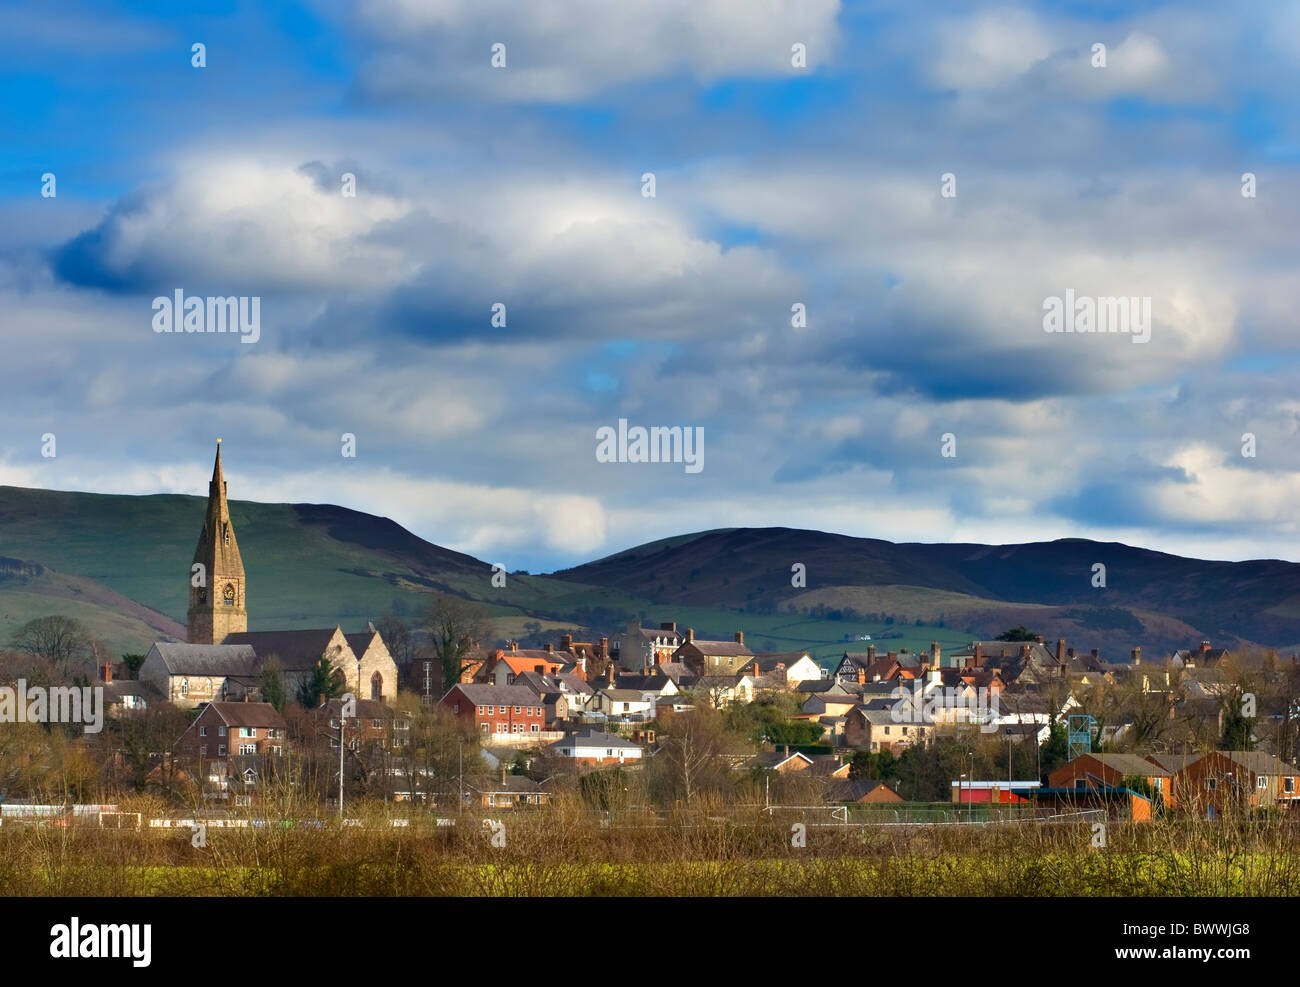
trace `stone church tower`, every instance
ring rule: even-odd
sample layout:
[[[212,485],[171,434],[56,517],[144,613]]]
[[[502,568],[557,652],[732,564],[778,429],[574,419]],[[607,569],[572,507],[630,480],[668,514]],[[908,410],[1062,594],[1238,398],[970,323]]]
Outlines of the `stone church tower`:
[[[228,510],[226,483],[223,476],[219,439],[204,523],[193,559],[194,564],[203,566],[202,570],[191,569],[190,579],[187,641],[193,644],[221,644],[229,634],[246,632],[247,624],[245,573]]]

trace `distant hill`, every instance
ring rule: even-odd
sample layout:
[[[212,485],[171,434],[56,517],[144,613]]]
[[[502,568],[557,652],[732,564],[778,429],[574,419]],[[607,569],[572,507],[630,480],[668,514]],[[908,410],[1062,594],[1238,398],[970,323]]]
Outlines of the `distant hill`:
[[[953,600],[945,617],[991,629],[1024,622],[1049,637],[1065,636],[1073,644],[1107,647],[1112,657],[1134,644],[1163,649],[1193,645],[1186,635],[1204,636],[1223,644],[1258,644],[1290,650],[1300,639],[1300,565],[1283,561],[1216,562],[1185,558],[1119,544],[1076,539],[1008,546],[901,543],[786,528],[714,530],[639,546],[553,575],[561,578],[602,585],[664,601],[753,608],[800,609],[828,604],[816,592],[866,588],[839,603],[859,613],[888,613],[932,622],[944,615],[924,593],[961,594],[965,599]],[[803,589],[791,586],[791,566],[804,564],[808,586]],[[1092,587],[1093,563],[1106,565],[1106,588]],[[910,587],[914,594],[907,607],[898,609],[897,589]]]
[[[617,631],[628,617],[678,621],[703,636],[727,636],[741,628],[760,651],[806,647],[826,661],[865,634],[896,650],[940,641],[946,649],[1018,624],[1121,659],[1134,644],[1159,653],[1207,638],[1219,645],[1261,644],[1291,651],[1300,640],[1300,565],[1280,561],[1212,562],[1079,539],[1011,546],[907,544],[786,528],[713,530],[656,541],[550,575],[509,574],[505,588],[492,588],[488,563],[425,541],[390,520],[336,506],[230,502],[249,581],[251,630],[342,624],[350,632],[388,611],[416,617],[433,588],[479,599],[488,609],[499,637],[519,636],[529,624]],[[183,636],[189,566],[203,515],[203,498],[175,495],[125,496],[0,487],[0,647],[25,620],[51,612],[78,616],[115,651],[142,650],[154,639]],[[1107,565],[1107,588],[1091,588],[1093,563]],[[791,586],[791,566],[806,566],[807,587]]]

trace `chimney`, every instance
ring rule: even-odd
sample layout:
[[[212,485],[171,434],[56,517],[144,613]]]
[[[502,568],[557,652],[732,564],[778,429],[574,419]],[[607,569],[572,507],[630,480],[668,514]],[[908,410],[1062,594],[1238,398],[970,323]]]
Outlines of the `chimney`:
[[[1056,643],[1056,659],[1058,663],[1064,663],[1066,660],[1066,639],[1058,639]]]
[[[876,655],[876,649],[874,644],[869,644],[867,650],[867,657],[869,662],[874,662]]]
[[[790,749],[789,745],[785,745],[784,750],[784,756],[789,759],[790,753]]]
[[[1027,643],[1021,643],[1019,654],[1022,660],[1028,660],[1030,656],[1030,645]]]
[[[1133,665],[1140,665],[1141,659],[1141,647],[1134,647],[1131,652],[1131,661]]]
[[[608,655],[609,649],[609,641],[608,637],[604,637],[600,638],[598,657],[604,658]]]
[[[1203,654],[1209,651],[1211,646],[1209,641],[1201,641],[1199,648],[1199,652]]]
[[[506,784],[507,768],[503,760],[500,765],[501,769],[501,783],[504,790]]]
[[[512,652],[517,652],[518,648],[518,642],[513,640],[508,642],[508,649]]]
[[[553,653],[554,647],[552,643],[546,643],[544,646],[544,651],[549,654]]]
[[[734,637],[735,643],[742,645],[744,644],[744,636],[742,631],[736,630]]]
[[[626,633],[630,636],[637,635],[640,630],[640,621],[636,619],[628,619],[626,626]]]
[[[982,667],[983,661],[982,642],[975,642],[973,650],[973,665],[976,667]]]
[[[102,670],[102,676],[105,683],[112,683],[112,661],[105,661]]]
[[[667,632],[676,634],[676,622],[664,622],[660,624],[660,629]]]
[[[693,643],[694,639],[694,633],[693,628],[687,628],[686,633],[686,643]]]
[[[891,650],[887,654],[888,659],[892,662],[897,660],[897,652]]]
[[[939,642],[933,641],[930,646],[930,663],[932,668],[937,668],[941,667],[941,647]]]
[[[560,643],[560,650],[564,651],[568,651],[572,650],[572,646],[573,640],[572,635],[566,634],[561,636]]]
[[[1066,654],[1068,660],[1073,660],[1076,655],[1076,650],[1072,647],[1067,649]]]
[[[860,665],[857,668],[857,682],[860,684],[866,684],[866,669]]]

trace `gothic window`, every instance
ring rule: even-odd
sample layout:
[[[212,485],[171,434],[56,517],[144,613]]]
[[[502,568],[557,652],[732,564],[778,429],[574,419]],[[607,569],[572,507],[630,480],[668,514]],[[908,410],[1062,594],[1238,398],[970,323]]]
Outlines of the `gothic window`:
[[[383,695],[383,679],[381,673],[375,672],[371,679],[371,699],[375,701],[382,701]]]
[[[188,678],[183,678],[181,681],[180,692],[182,697],[187,697],[189,690]]]

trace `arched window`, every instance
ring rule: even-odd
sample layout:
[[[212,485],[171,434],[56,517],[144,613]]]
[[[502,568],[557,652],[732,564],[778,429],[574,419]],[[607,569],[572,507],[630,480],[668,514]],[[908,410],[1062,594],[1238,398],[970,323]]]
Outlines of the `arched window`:
[[[186,678],[182,678],[180,688],[180,693],[182,697],[188,697],[189,688],[188,679]]]
[[[375,701],[382,701],[383,693],[383,680],[382,676],[379,672],[375,672],[372,676],[371,681],[371,699]]]

